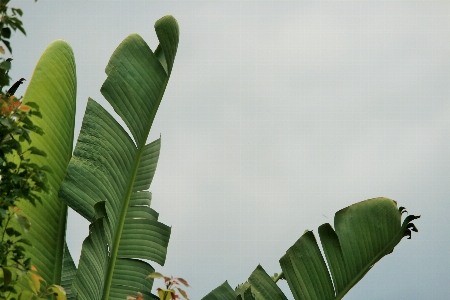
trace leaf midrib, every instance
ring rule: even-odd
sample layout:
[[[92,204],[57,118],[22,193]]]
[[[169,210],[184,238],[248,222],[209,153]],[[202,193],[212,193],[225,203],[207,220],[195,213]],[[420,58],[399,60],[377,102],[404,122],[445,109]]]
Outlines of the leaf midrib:
[[[122,205],[120,215],[116,227],[114,231],[114,235],[113,246],[110,252],[110,259],[108,265],[103,292],[102,299],[104,300],[108,300],[109,295],[111,287],[114,270],[117,259],[119,246],[124,226],[126,216],[129,204],[133,190],[134,183],[136,178],[139,166],[145,147],[146,141],[145,137],[138,146],[137,155],[133,167],[132,176],[129,181],[127,189],[126,198]],[[169,76],[167,75],[160,93],[158,99],[149,121],[145,132],[147,137],[151,128],[153,122],[160,104],[168,82]]]

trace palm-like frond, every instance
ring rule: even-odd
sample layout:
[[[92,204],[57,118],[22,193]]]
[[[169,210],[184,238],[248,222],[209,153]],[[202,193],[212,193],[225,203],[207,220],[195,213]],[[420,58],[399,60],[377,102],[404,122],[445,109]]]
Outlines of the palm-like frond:
[[[155,28],[160,44],[154,53],[139,35],[133,34],[126,38],[114,52],[106,68],[107,78],[101,89],[103,95],[127,126],[132,135],[131,138],[112,116],[94,100],[89,99],[80,134],[63,184],[60,191],[60,197],[70,206],[91,222],[90,234],[84,242],[78,270],[73,282],[72,291],[79,299],[125,299],[131,292],[149,293],[153,281],[143,280],[149,273],[153,272],[153,268],[139,259],[148,259],[164,265],[170,233],[169,227],[157,221],[158,214],[150,208],[151,194],[145,190],[150,186],[155,170],[160,148],[160,139],[152,143],[145,145],[146,141],[169,78],[177,48],[179,31],[177,22],[172,16],[166,16],[156,22]]]
[[[283,271],[281,278],[286,279],[295,299],[300,300],[326,300],[341,299],[380,259],[391,252],[404,236],[410,236],[411,230],[418,231],[411,221],[419,217],[410,215],[401,223],[401,216],[404,211],[403,207],[398,208],[395,201],[385,198],[376,198],[360,202],[338,211],[335,215],[334,224],[335,230],[327,223],[320,226],[318,231],[326,258],[326,262],[322,255],[312,230],[305,232],[280,260],[280,264]],[[258,266],[247,282],[236,289],[239,299],[254,299],[258,300],[281,299],[287,299],[280,290],[262,268]],[[228,290],[225,297],[222,290],[222,295],[220,299],[236,299],[235,292]],[[213,299],[216,289],[203,299]]]

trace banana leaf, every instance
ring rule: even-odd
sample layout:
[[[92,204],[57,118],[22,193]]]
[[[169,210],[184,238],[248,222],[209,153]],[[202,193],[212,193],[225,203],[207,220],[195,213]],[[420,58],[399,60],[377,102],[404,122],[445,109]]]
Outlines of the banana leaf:
[[[72,292],[77,299],[126,299],[127,295],[141,292],[144,296],[153,297],[150,293],[153,280],[145,280],[146,276],[155,270],[141,259],[149,260],[164,265],[171,228],[157,221],[158,215],[150,206],[151,194],[147,190],[151,183],[155,171],[160,149],[160,139],[146,145],[148,135],[169,79],[178,45],[179,31],[177,21],[171,16],[166,16],[155,22],[155,30],[160,43],[154,53],[139,35],[133,34],[127,37],[114,52],[106,68],[107,77],[101,89],[102,94],[126,125],[131,135],[99,104],[94,99],[89,99],[78,140],[59,194],[62,200],[91,222],[89,235],[83,244],[78,270],[73,280]]]
[[[59,40],[50,44],[42,55],[35,69],[23,99],[25,105],[31,102],[37,103],[43,119],[33,117],[33,123],[41,127],[45,133],[42,135],[32,134],[32,146],[45,152],[46,156],[30,155],[30,163],[49,166],[52,171],[47,174],[49,189],[49,193],[40,193],[42,203],[36,203],[36,207],[28,202],[20,202],[19,206],[31,223],[31,229],[25,237],[31,242],[32,247],[27,247],[28,254],[32,259],[32,263],[46,282],[50,284],[60,284],[62,272],[63,257],[65,253],[67,259],[71,260],[70,255],[65,249],[65,234],[67,214],[67,205],[58,199],[58,191],[65,174],[72,152],[74,133],[76,98],[76,71],[74,57],[71,47],[65,41]],[[26,142],[23,146],[25,150]]]
[[[285,279],[295,299],[300,300],[307,299],[315,300],[342,299],[347,292],[358,282],[362,279],[373,266],[377,262],[383,257],[393,252],[394,247],[406,236],[411,237],[411,231],[418,231],[412,222],[420,216],[409,215],[401,222],[401,216],[405,212],[405,207],[398,208],[396,202],[387,198],[374,198],[354,204],[337,212],[334,219],[334,230],[328,222],[320,226],[318,231],[326,259],[322,255],[314,235],[312,231],[306,231],[293,246],[288,249],[286,253],[279,261],[283,272],[276,279],[272,279],[259,265],[247,281],[236,289],[238,298],[228,291],[227,296],[219,299],[255,299],[259,300],[280,299],[287,298],[275,284],[278,279]],[[214,294],[217,289],[207,295]]]

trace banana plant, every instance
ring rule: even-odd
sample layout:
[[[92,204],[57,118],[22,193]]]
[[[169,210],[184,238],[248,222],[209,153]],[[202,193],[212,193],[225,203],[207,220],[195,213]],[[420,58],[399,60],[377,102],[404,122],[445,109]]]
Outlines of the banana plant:
[[[52,171],[47,174],[49,188],[49,192],[41,195],[42,201],[34,206],[29,202],[19,202],[19,207],[28,218],[32,226],[26,237],[31,243],[33,247],[27,247],[27,251],[40,276],[49,284],[60,284],[61,280],[62,265],[65,246],[65,234],[67,214],[67,205],[58,198],[58,191],[66,173],[67,168],[72,152],[74,133],[76,101],[76,70],[73,52],[69,44],[59,39],[49,45],[39,60],[24,96],[23,103],[33,102],[39,105],[43,118],[34,118],[33,122],[44,130],[43,136],[32,135],[32,144],[46,153],[47,157],[34,155],[30,157],[31,162],[40,165],[48,165]]]
[[[76,73],[72,50],[66,42],[58,41],[50,45],[40,59],[24,98],[24,102],[30,101],[38,104],[44,117],[40,125],[46,133],[39,142],[37,138],[34,143],[48,154],[45,163],[53,169],[50,180],[51,191],[36,208],[25,203],[21,206],[33,225],[28,237],[34,246],[28,249],[39,273],[47,283],[60,284],[66,289],[68,299],[126,299],[127,295],[141,292],[148,299],[156,297],[150,293],[153,281],[145,278],[155,270],[141,258],[164,265],[171,228],[158,221],[158,213],[150,208],[151,193],[147,191],[153,178],[160,150],[160,139],[146,145],[147,138],[170,76],[178,46],[179,32],[177,21],[171,16],[166,16],[155,22],[155,30],[160,43],[154,52],[137,33],[128,36],[113,53],[106,68],[107,77],[100,91],[126,125],[131,135],[95,100],[89,99],[76,147],[72,155],[76,90]],[[67,211],[67,204],[91,222],[89,235],[84,241],[78,269],[76,269],[65,242]]]
[[[409,215],[401,222],[401,216],[406,211],[404,207],[398,207],[396,202],[387,198],[374,198],[354,204],[337,212],[334,219],[334,230],[328,222],[320,226],[318,232],[325,256],[326,262],[322,255],[313,232],[307,230],[287,252],[280,260],[282,272],[270,277],[260,265],[256,268],[247,281],[233,290],[227,282],[223,284],[204,297],[203,300],[229,300],[233,299],[250,300],[288,299],[276,284],[279,279],[286,279],[295,300],[307,299],[318,300],[342,299],[353,286],[363,278],[376,262],[386,255],[391,253],[396,245],[406,236],[411,239],[411,231],[418,231],[412,222],[420,216]]]
[[[155,22],[155,28],[160,44],[153,52],[139,35],[134,34],[126,38],[113,54],[106,68],[107,78],[101,89],[102,94],[127,126],[131,137],[109,113],[93,99],[89,99],[77,145],[72,156],[72,151],[76,90],[76,73],[72,50],[63,40],[52,43],[39,60],[23,102],[36,102],[45,118],[38,124],[47,134],[34,138],[33,143],[48,154],[48,159],[36,157],[39,163],[48,165],[54,170],[49,176],[50,192],[37,207],[22,202],[21,208],[34,226],[27,237],[34,246],[28,249],[39,275],[50,284],[62,284],[66,289],[68,299],[126,299],[127,295],[141,293],[148,299],[158,299],[150,293],[152,281],[144,278],[155,270],[141,258],[164,265],[171,228],[157,221],[158,214],[150,208],[151,193],[147,192],[155,171],[160,149],[160,139],[146,145],[146,140],[169,79],[177,49],[179,32],[176,20],[169,15]],[[417,228],[410,222],[419,217],[411,215],[400,222],[404,207],[397,208],[396,201],[384,198],[377,198],[355,204],[336,213],[334,230],[329,223],[320,226],[318,232],[327,260],[323,258],[314,235],[311,231],[305,232],[280,260],[282,273],[271,278],[260,265],[252,274],[248,281],[234,290],[226,282],[202,299],[287,299],[275,283],[280,279],[286,279],[295,299],[341,299],[370,269],[380,259],[391,252],[404,236]],[[78,270],[75,266],[65,243],[67,204],[91,222],[89,235],[84,242]]]

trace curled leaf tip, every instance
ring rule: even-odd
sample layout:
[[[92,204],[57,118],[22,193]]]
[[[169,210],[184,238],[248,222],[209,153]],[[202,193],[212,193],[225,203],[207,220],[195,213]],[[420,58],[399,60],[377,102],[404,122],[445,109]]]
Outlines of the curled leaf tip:
[[[407,236],[407,239],[411,239],[411,237],[412,231],[417,232],[418,232],[418,230],[416,226],[412,223],[411,222],[416,219],[420,218],[422,216],[408,215],[403,222],[403,223],[402,227],[405,228],[404,236]]]
[[[402,207],[398,207],[400,208],[398,209],[401,214],[406,213],[407,213],[407,211],[405,207],[401,206]]]
[[[413,223],[409,223],[407,228],[415,232],[418,232],[418,230],[414,224]]]
[[[402,226],[405,227],[412,221],[421,217],[422,216],[408,215],[404,220]]]
[[[408,236],[407,239],[411,239],[411,232],[408,228],[408,230],[406,230],[404,236]]]

